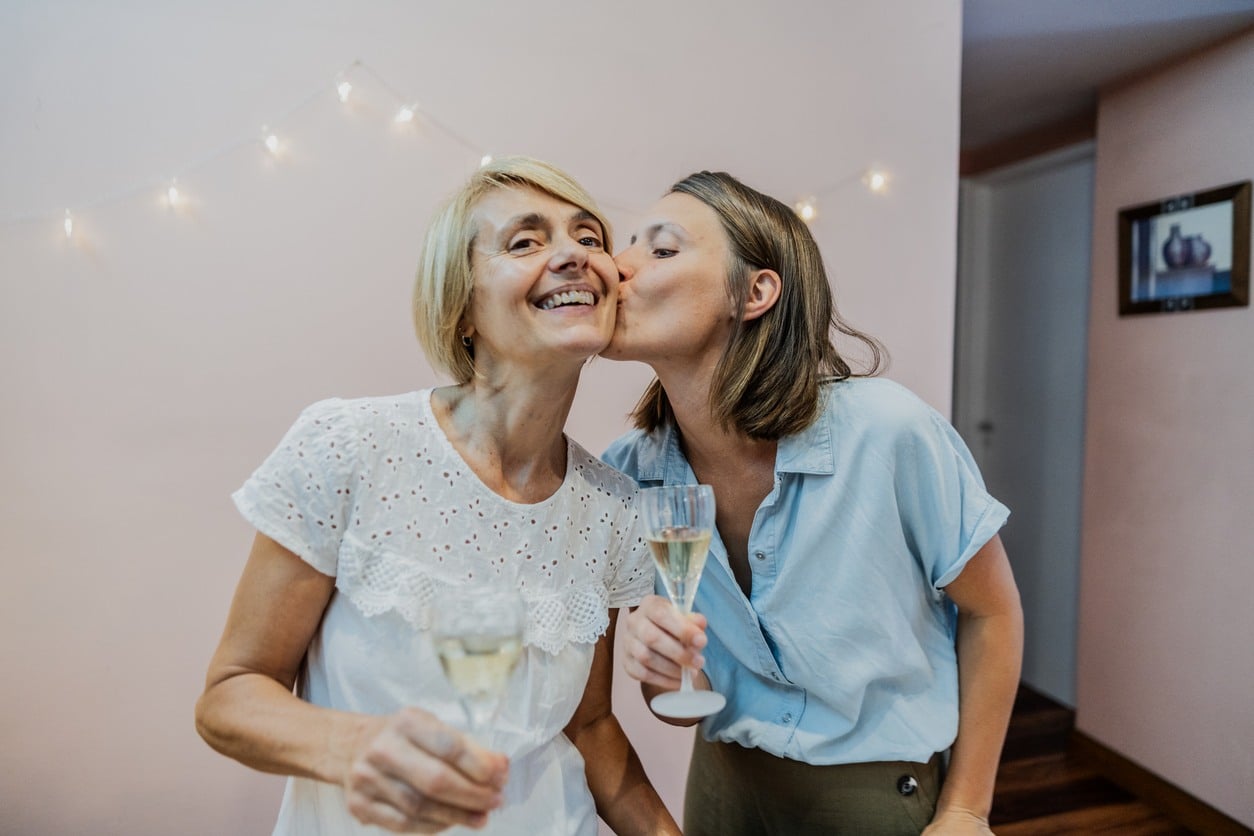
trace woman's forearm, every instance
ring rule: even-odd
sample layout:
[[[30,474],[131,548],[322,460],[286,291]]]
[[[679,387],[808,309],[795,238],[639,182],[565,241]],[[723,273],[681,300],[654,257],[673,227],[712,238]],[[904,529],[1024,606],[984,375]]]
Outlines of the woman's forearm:
[[[584,758],[588,783],[600,817],[620,836],[655,834],[677,834],[681,832],[646,775],[642,764],[613,714],[606,714],[585,727],[567,729],[567,734]]]
[[[962,615],[959,619],[957,646],[959,678],[959,725],[944,786],[937,807],[937,816],[950,809],[968,811],[985,818],[990,812],[999,760],[1020,677],[1023,627],[1021,612],[1016,608],[1009,612],[984,616]]]
[[[265,772],[303,777],[339,784],[343,779],[357,744],[380,719],[315,706],[297,697],[272,678],[256,673],[243,673],[218,682],[208,688],[196,705],[196,727],[211,748],[252,768]]]

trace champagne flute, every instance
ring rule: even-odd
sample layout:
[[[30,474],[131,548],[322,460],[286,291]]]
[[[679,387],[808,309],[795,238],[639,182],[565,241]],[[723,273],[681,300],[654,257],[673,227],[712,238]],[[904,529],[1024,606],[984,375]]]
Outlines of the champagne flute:
[[[715,504],[713,489],[707,485],[683,485],[646,488],[639,491],[639,503],[645,531],[655,562],[671,602],[686,616],[690,614],[714,528]],[[681,669],[681,686],[679,690],[657,695],[649,705],[659,715],[675,718],[694,718],[707,716],[722,710],[726,702],[722,695],[712,691],[693,689],[691,670],[686,666]]]
[[[433,639],[445,676],[456,692],[467,719],[469,732],[476,737],[485,731],[499,709],[502,694],[521,653],[525,621],[525,606],[518,592],[499,589],[472,589],[452,592],[441,596],[433,605]]]

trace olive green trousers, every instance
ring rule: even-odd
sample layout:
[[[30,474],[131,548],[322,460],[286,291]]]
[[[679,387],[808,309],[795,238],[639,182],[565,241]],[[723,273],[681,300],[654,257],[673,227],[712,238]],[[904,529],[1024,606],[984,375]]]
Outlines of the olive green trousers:
[[[928,763],[886,762],[817,766],[781,758],[736,744],[707,742],[697,734],[687,782],[684,811],[685,836],[808,836],[812,834],[849,834],[853,836],[918,836],[934,815],[941,780],[941,756],[936,754]]]

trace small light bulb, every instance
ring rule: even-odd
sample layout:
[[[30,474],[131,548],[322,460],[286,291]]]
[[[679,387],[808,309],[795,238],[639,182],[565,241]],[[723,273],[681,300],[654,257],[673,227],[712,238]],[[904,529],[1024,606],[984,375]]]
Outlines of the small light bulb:
[[[814,219],[817,215],[817,206],[814,198],[808,197],[797,202],[794,207],[797,215],[805,222],[808,223]]]
[[[873,169],[868,171],[864,179],[868,189],[874,193],[883,193],[887,188],[889,179],[887,173]]]
[[[66,209],[63,225],[65,234],[67,238],[72,237],[73,231],[73,221],[70,210]]]
[[[263,128],[265,146],[271,154],[277,154],[280,147],[280,141],[276,134],[269,132],[267,128]]]
[[[339,82],[336,88],[337,94],[341,102],[347,102],[353,88],[352,84],[346,80]]]
[[[175,181],[171,181],[166,193],[168,204],[172,207],[176,207],[180,201],[180,194]]]
[[[395,117],[395,121],[398,123],[407,123],[413,120],[415,114],[414,107],[407,105],[401,107]]]
[[[491,163],[493,159],[492,154],[485,154],[481,159],[480,163],[480,167],[484,167]]]

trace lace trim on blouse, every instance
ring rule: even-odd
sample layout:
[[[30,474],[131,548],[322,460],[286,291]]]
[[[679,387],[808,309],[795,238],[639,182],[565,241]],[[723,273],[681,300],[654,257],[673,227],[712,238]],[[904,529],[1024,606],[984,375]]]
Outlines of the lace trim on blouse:
[[[431,606],[436,597],[464,588],[466,584],[449,582],[397,555],[373,553],[350,547],[341,552],[336,583],[337,588],[366,616],[376,616],[393,610],[408,623],[422,631],[432,627]],[[554,655],[570,643],[583,644],[593,643],[608,630],[608,596],[604,584],[593,581],[559,590],[521,591],[528,612],[524,641]]]

